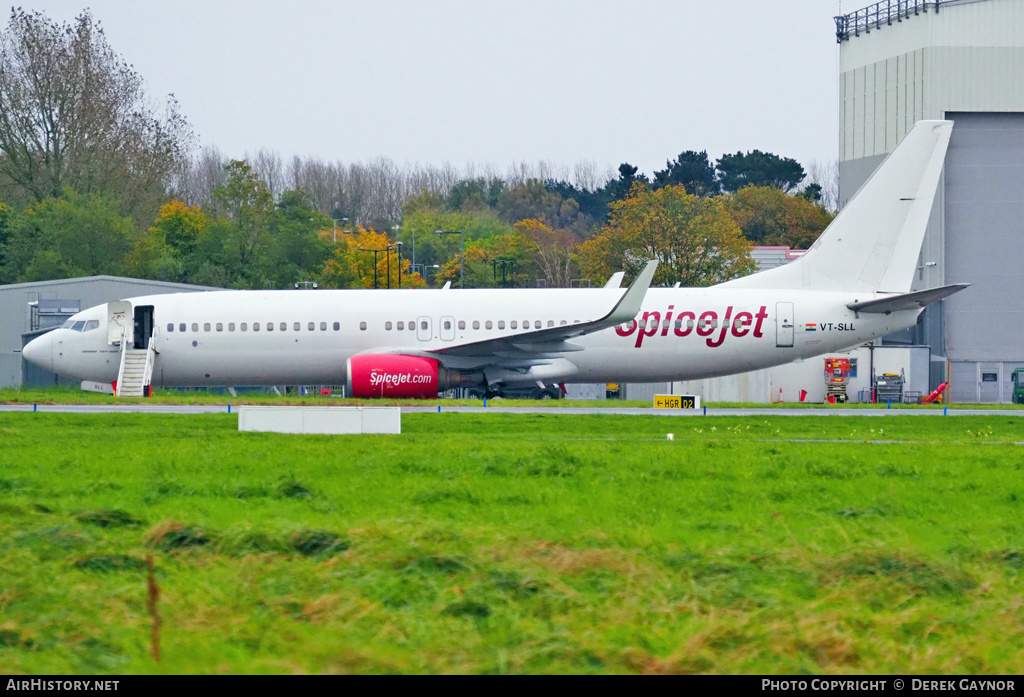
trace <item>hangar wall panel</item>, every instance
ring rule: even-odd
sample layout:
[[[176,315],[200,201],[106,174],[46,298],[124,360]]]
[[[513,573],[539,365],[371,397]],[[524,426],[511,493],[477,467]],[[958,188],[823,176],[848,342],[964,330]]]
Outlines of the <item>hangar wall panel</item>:
[[[947,355],[951,360],[1008,361],[1024,358],[1024,233],[1020,223],[1024,218],[1024,114],[972,114],[950,113],[956,124],[947,156],[945,171],[945,274],[947,283],[970,282],[971,288],[943,301],[947,334]]]

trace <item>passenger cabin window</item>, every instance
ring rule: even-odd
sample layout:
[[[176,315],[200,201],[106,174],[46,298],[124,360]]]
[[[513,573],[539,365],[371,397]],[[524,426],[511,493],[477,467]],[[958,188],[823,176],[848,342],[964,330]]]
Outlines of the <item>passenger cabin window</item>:
[[[254,322],[252,328],[254,332],[256,332],[260,331],[260,323],[256,322]]]
[[[389,331],[392,330],[392,322],[388,321],[386,322],[385,323],[385,329]]]
[[[513,330],[517,329],[518,325],[517,321],[513,320],[511,321],[510,322],[510,329],[514,329]]]
[[[327,329],[327,323],[325,322],[320,322],[320,330],[322,331],[326,331]]]
[[[287,331],[287,323],[285,322],[281,322],[280,325],[280,330],[283,331]]]
[[[186,330],[186,324],[184,323],[180,323],[177,329],[181,332],[185,332]]]
[[[364,321],[359,323],[359,328],[360,330],[365,331],[367,327],[367,323]]]
[[[567,325],[567,321],[565,320],[561,320],[559,323],[560,326]]]
[[[451,320],[445,320],[444,323],[444,329],[447,330],[451,330],[452,328],[452,324]]]
[[[340,329],[340,322],[334,322],[333,325],[333,330],[335,331],[339,331]]]
[[[245,332],[247,331],[247,323],[243,322],[241,323],[240,324],[240,331]]]
[[[409,331],[414,331],[416,327],[416,322],[413,320],[409,321],[408,321],[407,325]]]
[[[315,331],[315,323],[313,322],[309,322],[307,327],[308,331]]]
[[[458,329],[461,330],[465,330],[466,328],[466,323],[464,320],[460,320],[459,322],[458,320]]]
[[[405,329],[405,323],[402,321],[398,321],[396,327],[396,329],[400,331]]]
[[[472,322],[472,328],[477,331],[480,327],[480,321],[476,320]]]
[[[266,330],[268,331],[272,331],[274,330],[274,326],[272,322],[267,322],[266,325]]]
[[[223,323],[218,322],[217,324],[216,322],[216,331],[218,332],[222,332],[223,330]]]
[[[300,331],[301,327],[301,323],[299,322],[294,322],[293,325],[293,330],[296,331]]]
[[[211,330],[211,324],[209,323],[204,323],[204,331],[206,332],[210,332]]]
[[[422,321],[420,327],[423,330],[427,330],[429,329],[429,325],[427,321]]]
[[[232,322],[233,323],[228,323],[228,331],[233,333],[236,329],[236,324]]]
[[[506,321],[500,320],[497,324],[498,329],[501,330],[505,329],[505,322]]]
[[[174,324],[172,323],[168,323],[167,327],[167,331],[171,334],[174,330]]]
[[[492,321],[489,320],[485,322],[485,329],[487,329],[489,330],[493,328]]]
[[[191,327],[191,331],[193,332],[197,332],[199,331],[199,327],[198,323],[192,323]]]
[[[547,322],[547,326],[550,327],[551,327],[555,326],[553,320],[548,320]]]
[[[535,320],[534,323],[534,328],[539,329],[542,327],[542,322],[539,320]]]

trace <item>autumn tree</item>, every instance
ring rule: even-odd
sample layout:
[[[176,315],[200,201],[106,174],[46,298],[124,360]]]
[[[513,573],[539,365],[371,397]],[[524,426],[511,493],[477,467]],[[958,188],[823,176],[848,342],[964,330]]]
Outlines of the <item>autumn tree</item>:
[[[757,245],[782,245],[797,249],[806,249],[812,244],[833,219],[833,215],[804,196],[787,194],[774,186],[747,186],[734,194],[728,199],[727,210],[748,240]]]
[[[707,286],[753,272],[755,265],[750,255],[752,245],[746,240],[728,212],[725,200],[721,197],[703,198],[687,193],[683,186],[668,186],[654,190],[636,183],[627,198],[612,203],[609,219],[598,234],[581,245],[579,255],[585,274],[595,283],[603,282],[615,271],[624,270],[634,278],[648,260],[655,258],[660,262],[654,281],[655,285],[671,285],[678,282],[686,286]]]
[[[535,219],[525,219],[515,224],[514,229],[520,244],[528,253],[528,258],[536,268],[538,277],[546,279],[548,287],[570,287],[572,280],[578,277],[579,269],[576,257],[576,239],[566,230],[553,228],[542,221]]]
[[[414,288],[427,286],[419,273],[411,273],[409,259],[399,253],[398,248],[384,233],[358,226],[354,232],[340,236],[330,256],[321,267],[317,276],[321,283],[327,288],[374,288],[376,282],[376,288]],[[324,230],[319,234],[324,241],[333,240],[333,230]]]
[[[0,181],[10,199],[23,203],[61,197],[68,188],[85,195],[98,194],[119,202],[121,211],[142,220],[153,219],[172,174],[184,166],[192,141],[191,129],[171,96],[160,109],[146,97],[142,77],[109,46],[103,31],[86,10],[69,25],[53,22],[42,13],[13,9],[6,29],[0,35]]]

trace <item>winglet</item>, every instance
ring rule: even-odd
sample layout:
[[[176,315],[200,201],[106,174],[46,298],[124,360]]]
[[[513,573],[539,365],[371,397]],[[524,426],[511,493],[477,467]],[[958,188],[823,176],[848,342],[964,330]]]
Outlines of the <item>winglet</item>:
[[[613,274],[609,279],[604,286],[605,289],[612,288],[620,288],[624,275],[624,271],[618,271]]]
[[[624,323],[634,319],[641,309],[642,303],[652,280],[658,264],[658,260],[650,260],[629,287],[616,305],[606,317],[601,320],[603,324],[614,325]]]

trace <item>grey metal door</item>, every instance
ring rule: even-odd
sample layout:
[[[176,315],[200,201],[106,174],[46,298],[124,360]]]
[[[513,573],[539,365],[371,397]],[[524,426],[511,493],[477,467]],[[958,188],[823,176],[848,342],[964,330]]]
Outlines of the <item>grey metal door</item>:
[[[792,347],[794,344],[794,304],[790,302],[776,302],[777,347]]]
[[[979,403],[995,404],[1001,402],[1001,396],[1002,376],[1001,363],[995,362],[978,362],[977,366],[978,370],[978,399]]]

